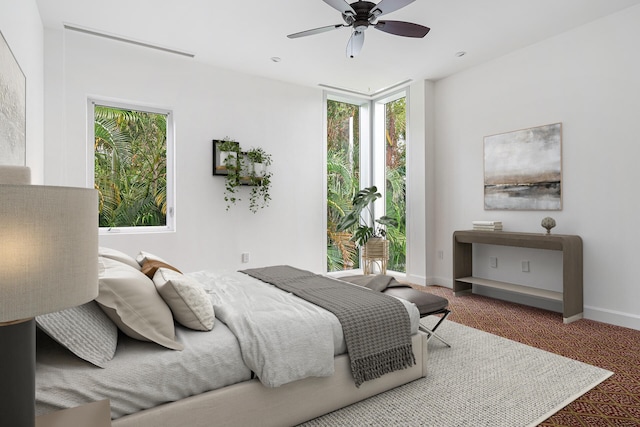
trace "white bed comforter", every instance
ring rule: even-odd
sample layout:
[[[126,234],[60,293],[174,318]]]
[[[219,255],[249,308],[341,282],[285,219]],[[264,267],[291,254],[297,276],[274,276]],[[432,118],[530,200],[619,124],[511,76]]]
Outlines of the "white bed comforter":
[[[323,377],[332,375],[334,371],[334,356],[346,352],[342,328],[339,321],[333,314],[315,305],[266,283],[239,272],[227,272],[221,273],[204,271],[189,274],[204,286],[209,294],[213,303],[216,317],[225,323],[238,339],[244,363],[252,370],[264,385],[271,387],[277,387],[286,383],[309,377]],[[409,313],[412,334],[417,332],[420,314],[414,304],[401,300]]]
[[[344,352],[344,343],[341,326],[336,317],[331,313],[301,299],[242,273],[236,272],[215,273],[206,271],[189,274],[200,282],[210,295],[214,308],[216,317],[225,323],[236,336],[239,342],[244,363],[253,371],[263,384],[269,387],[275,387],[307,377],[324,377],[334,374],[334,354]]]

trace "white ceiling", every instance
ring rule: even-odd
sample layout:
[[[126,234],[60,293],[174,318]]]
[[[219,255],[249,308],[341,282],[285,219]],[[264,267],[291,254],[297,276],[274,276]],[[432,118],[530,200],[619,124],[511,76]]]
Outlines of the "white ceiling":
[[[365,31],[365,43],[360,55],[353,59],[346,58],[345,49],[351,31],[347,28],[296,39],[288,39],[285,35],[313,28],[342,23],[341,14],[321,0],[37,0],[44,27],[60,29],[67,24],[195,54],[194,60],[212,64],[221,67],[299,84],[315,86],[323,84],[369,94],[407,80],[438,79],[558,34],[634,5],[640,4],[640,0],[418,0],[395,12],[386,15],[384,19],[414,22],[431,28],[431,32],[422,40],[395,36],[370,28]],[[457,51],[467,51],[464,57],[455,57]],[[271,57],[281,57],[281,62],[272,62]]]

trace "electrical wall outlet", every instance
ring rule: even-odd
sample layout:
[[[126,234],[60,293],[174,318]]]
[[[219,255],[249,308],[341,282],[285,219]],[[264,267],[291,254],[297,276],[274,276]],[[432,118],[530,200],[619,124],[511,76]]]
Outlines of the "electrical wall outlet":
[[[491,257],[489,258],[490,262],[490,267],[492,268],[496,268],[498,267],[497,262],[497,257]]]
[[[438,249],[437,254],[438,259],[443,260],[444,256],[444,254],[443,250],[439,250]]]
[[[250,258],[250,256],[249,252],[243,252],[241,256],[242,263],[248,263]]]
[[[530,268],[529,261],[523,261],[521,262],[522,266],[522,272],[530,272]]]

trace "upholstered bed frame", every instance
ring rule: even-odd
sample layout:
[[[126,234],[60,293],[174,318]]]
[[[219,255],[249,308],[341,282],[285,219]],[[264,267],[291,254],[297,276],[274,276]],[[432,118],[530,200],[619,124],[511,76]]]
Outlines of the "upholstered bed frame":
[[[356,389],[351,373],[348,355],[340,355],[335,358],[335,374],[330,377],[305,379],[276,388],[267,388],[257,380],[243,382],[136,413],[113,421],[113,427],[164,427],[187,426],[192,427],[260,425],[264,427],[271,426],[292,426],[349,405],[385,391],[426,376],[427,370],[427,335],[419,332],[412,337],[413,350],[417,363],[409,368],[391,373],[377,379],[366,382]]]

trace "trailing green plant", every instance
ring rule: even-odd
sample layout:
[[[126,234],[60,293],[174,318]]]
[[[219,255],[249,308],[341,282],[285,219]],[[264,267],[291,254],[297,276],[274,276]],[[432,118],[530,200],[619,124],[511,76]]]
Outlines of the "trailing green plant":
[[[267,168],[271,165],[272,159],[271,155],[261,148],[252,148],[247,153],[247,158],[250,163],[249,168],[249,183],[251,187],[249,202],[249,208],[254,213],[268,205],[271,199],[270,194],[271,180],[272,174]],[[264,166],[260,173],[257,172],[256,165],[261,164]]]
[[[375,220],[371,204],[377,199],[383,196],[377,192],[377,186],[371,186],[358,191],[352,200],[352,210],[345,215],[337,225],[337,230],[342,231],[347,230],[357,225],[355,230],[351,239],[360,247],[364,246],[369,239],[373,237],[385,238],[386,234],[386,227],[396,227],[399,222],[395,219],[385,215]],[[363,210],[368,216],[368,220],[363,221],[362,216]],[[375,225],[377,222],[380,226]]]
[[[240,151],[240,146],[238,142],[226,136],[222,141],[218,142],[217,141],[217,146],[220,151],[223,152],[232,152],[239,153]]]
[[[221,142],[217,143],[217,146],[220,152],[236,153],[235,154],[226,156],[222,162],[226,169],[224,199],[227,204],[226,209],[228,211],[231,205],[241,200],[237,195],[240,184],[240,159],[239,161],[240,146],[238,142],[233,140],[226,136]]]
[[[249,161],[253,164],[257,163],[261,163],[267,166],[271,165],[272,156],[266,152],[263,148],[259,147],[257,148],[253,148],[247,151],[247,157]]]

